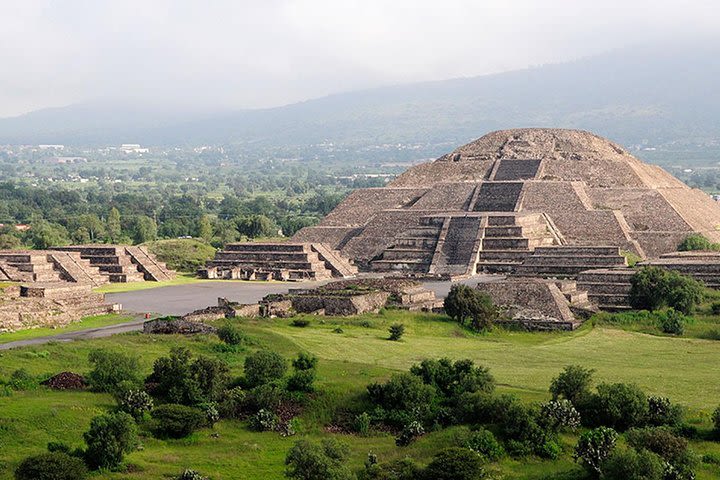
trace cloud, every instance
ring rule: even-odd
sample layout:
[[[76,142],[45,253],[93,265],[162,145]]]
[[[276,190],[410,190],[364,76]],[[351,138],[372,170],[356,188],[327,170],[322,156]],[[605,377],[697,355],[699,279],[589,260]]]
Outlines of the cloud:
[[[38,108],[99,99],[167,103],[185,107],[230,108],[272,106],[326,94],[385,84],[476,75],[571,59],[632,44],[714,32],[720,27],[720,8],[713,1],[689,0],[680,5],[676,1],[608,0],[602,2],[582,0],[383,0],[270,0],[256,1],[210,0],[107,0],[24,1],[0,0],[0,15],[5,20],[0,35],[0,116],[16,114]]]

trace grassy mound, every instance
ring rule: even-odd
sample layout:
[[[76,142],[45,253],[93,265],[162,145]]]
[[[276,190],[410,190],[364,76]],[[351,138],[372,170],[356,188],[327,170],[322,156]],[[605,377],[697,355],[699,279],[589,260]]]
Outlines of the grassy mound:
[[[162,240],[151,242],[146,245],[150,252],[157,256],[158,259],[164,262],[171,268],[177,271],[184,272],[194,272],[199,268],[205,265],[206,261],[214,257],[215,252],[215,248],[208,244],[202,241],[194,239],[172,239],[170,240]]]

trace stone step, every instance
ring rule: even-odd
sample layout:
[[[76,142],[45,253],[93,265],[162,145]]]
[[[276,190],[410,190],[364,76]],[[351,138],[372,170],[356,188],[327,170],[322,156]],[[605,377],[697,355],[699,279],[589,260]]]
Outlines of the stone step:
[[[506,260],[522,262],[531,252],[530,250],[515,249],[513,250],[479,250],[479,259],[486,261],[491,261],[495,260],[502,261]]]
[[[525,260],[525,265],[549,266],[560,265],[566,265],[570,266],[579,265],[593,265],[597,267],[618,266],[625,266],[625,261],[624,257],[612,256],[587,256],[583,255],[569,256],[538,254],[538,248],[536,248],[534,253]]]
[[[589,269],[580,273],[577,280],[578,284],[591,283],[620,283],[629,284],[632,277],[636,272],[636,270],[630,269]]]
[[[631,288],[631,283],[616,283],[594,282],[589,282],[578,280],[578,288],[596,294],[610,294],[627,295]]]
[[[536,276],[559,277],[564,277],[569,276],[573,277],[579,274],[580,272],[597,267],[596,265],[528,265],[524,264],[518,266],[515,271],[516,274],[523,276]]]
[[[383,260],[402,260],[425,259],[432,256],[433,250],[424,249],[400,248],[395,247],[387,249],[383,252]]]
[[[258,243],[245,242],[241,243],[232,243],[226,244],[223,248],[224,251],[236,251],[247,252],[258,251],[265,252],[269,251],[284,252],[306,252],[310,249],[306,244],[290,243]]]
[[[435,251],[434,250],[437,244],[437,237],[407,237],[403,236],[395,239],[395,246],[399,247],[420,248],[431,251]]]
[[[529,239],[522,237],[489,238],[482,238],[482,250],[495,250],[518,249],[528,249],[530,245]]]
[[[258,270],[262,269],[271,270],[277,269],[298,270],[315,270],[324,269],[324,263],[318,260],[314,262],[310,261],[291,261],[258,260],[254,261],[216,260],[212,260],[208,262],[208,266],[213,267],[254,269]]]
[[[629,308],[629,303],[627,295],[609,294],[601,294],[589,293],[588,296],[591,301],[596,304],[600,306],[610,306],[614,307],[623,306],[628,306]]]
[[[380,272],[406,271],[417,272],[427,272],[430,265],[430,261],[424,260],[375,260],[371,262],[372,270]]]
[[[307,261],[309,255],[314,256],[316,260],[318,255],[305,252],[289,252],[267,251],[259,251],[261,250],[247,252],[222,250],[215,253],[215,261],[263,261],[267,260],[276,261],[287,261],[291,262],[296,261]]]
[[[476,267],[475,269],[477,273],[508,273],[513,272],[520,264],[520,262],[504,261],[505,262],[497,261],[480,261],[476,263]]]
[[[536,254],[543,255],[581,256],[620,256],[619,247],[611,246],[566,246],[563,245],[559,246],[536,248]]]

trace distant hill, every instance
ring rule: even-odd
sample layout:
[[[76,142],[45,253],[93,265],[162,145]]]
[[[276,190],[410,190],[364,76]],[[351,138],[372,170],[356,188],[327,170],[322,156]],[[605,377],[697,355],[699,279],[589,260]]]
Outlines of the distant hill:
[[[682,44],[671,48],[647,47],[621,50],[572,62],[486,76],[402,85],[338,94],[277,108],[197,115],[186,112],[125,106],[121,108],[97,105],[82,105],[38,111],[15,118],[0,119],[0,143],[115,144],[132,141],[148,145],[230,143],[265,145],[304,145],[326,141],[360,145],[403,142],[417,142],[462,144],[491,130],[530,126],[546,126],[587,129],[627,145],[641,144],[704,143],[720,138],[720,41],[701,44]]]

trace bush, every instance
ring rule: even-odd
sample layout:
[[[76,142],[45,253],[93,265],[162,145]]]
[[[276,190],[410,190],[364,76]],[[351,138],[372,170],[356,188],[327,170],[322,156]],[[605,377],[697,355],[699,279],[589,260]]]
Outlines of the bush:
[[[358,477],[361,480],[416,480],[424,478],[422,474],[423,470],[411,460],[406,458],[381,464],[371,461],[366,462],[365,470],[360,473]]]
[[[8,382],[9,387],[17,391],[27,390],[31,390],[37,388],[38,384],[37,380],[24,369],[19,369],[14,371],[13,371]]]
[[[317,365],[318,361],[317,357],[303,352],[299,353],[297,358],[292,361],[292,365],[295,370],[300,371],[305,371],[315,369]]]
[[[540,417],[544,425],[546,425],[554,431],[559,431],[563,429],[568,429],[575,430],[581,425],[581,416],[570,401],[566,399],[560,400],[555,400],[543,403],[540,408]]]
[[[278,354],[274,352],[265,350],[261,350],[247,357],[244,363],[245,379],[246,383],[249,387],[253,387],[273,381],[282,378],[285,374],[287,367],[285,360]]]
[[[90,352],[88,360],[94,366],[86,378],[89,385],[96,391],[108,392],[112,393],[123,383],[140,384],[140,369],[137,357],[118,352],[100,349],[97,349]]]
[[[213,402],[210,402],[199,405],[200,410],[203,412],[205,418],[205,422],[208,427],[213,428],[216,423],[220,420],[220,415],[217,403]]]
[[[117,393],[116,398],[119,410],[129,414],[135,419],[139,421],[148,412],[152,410],[154,405],[152,397],[146,392],[142,390],[133,388],[129,388]]]
[[[602,384],[597,387],[597,393],[593,395],[587,412],[583,412],[583,419],[592,425],[600,425],[610,427],[620,431],[636,426],[642,425],[649,413],[648,399],[642,390],[634,384],[615,383],[617,384]]]
[[[222,396],[218,408],[220,415],[226,418],[241,418],[244,411],[247,394],[241,387],[235,387],[225,391]]]
[[[403,447],[410,445],[415,439],[425,434],[425,430],[421,423],[417,421],[413,421],[404,427],[398,436],[395,440],[396,446]]]
[[[193,239],[172,239],[158,241],[148,244],[148,250],[153,254],[161,261],[167,264],[169,268],[178,271],[195,273],[200,268],[206,265],[206,262],[214,257],[215,253],[215,248],[201,241]]]
[[[371,418],[369,414],[364,412],[355,417],[354,421],[353,426],[354,431],[359,434],[364,436],[368,434],[370,430],[371,424]]]
[[[715,251],[720,249],[720,245],[712,242],[701,234],[691,234],[684,239],[678,246],[678,251]]]
[[[376,405],[381,407],[391,414],[385,416],[384,421],[394,426],[402,428],[412,420],[424,420],[432,414],[435,400],[435,388],[429,385],[425,385],[419,377],[408,373],[394,374],[385,384],[375,383],[368,385],[367,389],[371,401]]]
[[[84,480],[88,474],[87,469],[84,463],[81,459],[71,456],[63,452],[48,452],[28,457],[19,464],[14,473],[15,480]]]
[[[666,427],[654,427],[650,428],[633,429],[627,432],[626,436],[628,444],[638,450],[647,450],[656,454],[672,466],[679,478],[694,478],[693,468],[695,463],[694,458],[689,449],[688,442],[686,439],[676,436],[671,430]]]
[[[291,325],[297,327],[303,328],[309,326],[311,322],[307,319],[301,318],[297,318],[292,320]]]
[[[505,453],[503,448],[490,430],[480,429],[470,434],[469,438],[465,442],[464,447],[469,449],[481,456],[484,461],[495,461],[503,457]]]
[[[145,381],[152,386],[151,393],[162,402],[186,405],[190,406],[214,401],[218,399],[223,391],[228,381],[228,366],[219,360],[201,356],[192,361],[192,353],[188,349],[179,347],[171,349],[169,357],[160,357],[154,362],[152,374]]]
[[[679,426],[682,422],[683,416],[683,412],[681,407],[677,405],[673,405],[668,398],[652,396],[648,398],[648,415],[646,423],[650,425],[657,426],[667,425],[670,426]]]
[[[185,469],[179,476],[175,477],[175,480],[208,480],[208,477],[203,476],[198,472],[194,470],[190,469]]]
[[[574,458],[578,461],[592,474],[598,476],[602,474],[603,464],[613,451],[615,447],[618,436],[617,432],[610,428],[604,427],[600,427],[583,433],[580,437],[574,451]]]
[[[684,314],[689,315],[697,304],[702,301],[704,292],[702,284],[690,277],[682,275],[676,272],[650,266],[644,267],[631,277],[631,289],[629,295],[630,304],[633,308],[654,311],[666,306],[674,308]]]
[[[485,478],[485,473],[482,467],[482,460],[476,453],[468,449],[455,447],[451,447],[440,451],[427,466],[424,473],[425,478],[436,480],[479,480]]]
[[[217,334],[220,340],[229,345],[237,346],[242,344],[245,340],[245,336],[243,332],[235,326],[229,323],[224,325],[217,329]]]
[[[355,477],[346,465],[349,450],[347,446],[332,439],[326,439],[319,443],[303,440],[296,442],[289,452],[285,460],[287,478],[302,480],[350,480]]]
[[[249,429],[260,432],[265,431],[272,431],[277,428],[280,420],[278,416],[271,411],[261,409],[249,419]]]
[[[89,430],[83,434],[87,447],[85,454],[87,463],[93,468],[103,468],[112,469],[116,468],[122,463],[124,455],[134,450],[137,444],[137,427],[132,417],[124,412],[117,412],[94,417],[91,421]]]
[[[561,373],[551,381],[550,390],[554,400],[563,398],[568,400],[577,406],[579,400],[589,394],[589,388],[592,383],[592,378],[594,370],[585,368],[577,365],[570,365],[565,367]]]
[[[157,407],[151,412],[152,419],[154,420],[152,428],[154,434],[159,438],[182,438],[191,434],[205,423],[206,419],[205,416],[201,410],[183,405],[175,404],[165,404]]]
[[[294,373],[288,378],[287,385],[287,390],[293,392],[302,392],[309,393],[314,391],[314,383],[316,374],[314,369],[309,370],[301,370]]]
[[[444,310],[450,317],[462,325],[465,325],[467,320],[470,319],[468,326],[474,330],[481,331],[490,329],[498,316],[498,311],[491,299],[488,295],[484,293],[465,285],[460,284],[456,284],[452,286],[448,295],[444,301]]]
[[[683,314],[671,308],[659,319],[660,328],[663,333],[681,336],[684,332],[684,327],[687,320]]]
[[[642,450],[628,449],[623,451],[615,451],[603,462],[602,466],[603,478],[611,479],[644,480],[664,480],[665,467],[659,456],[647,450]]]
[[[419,364],[413,365],[410,370],[412,374],[420,377],[425,384],[434,386],[444,396],[448,399],[456,399],[464,393],[479,392],[491,393],[495,387],[495,380],[486,367],[475,366],[473,361],[468,359],[452,362],[448,357],[437,360],[424,360]]]
[[[716,436],[720,437],[720,407],[717,407],[714,411],[712,415],[712,419]]]
[[[397,323],[390,326],[389,330],[389,334],[390,334],[388,339],[392,341],[399,341],[404,334],[405,330],[405,325]]]

